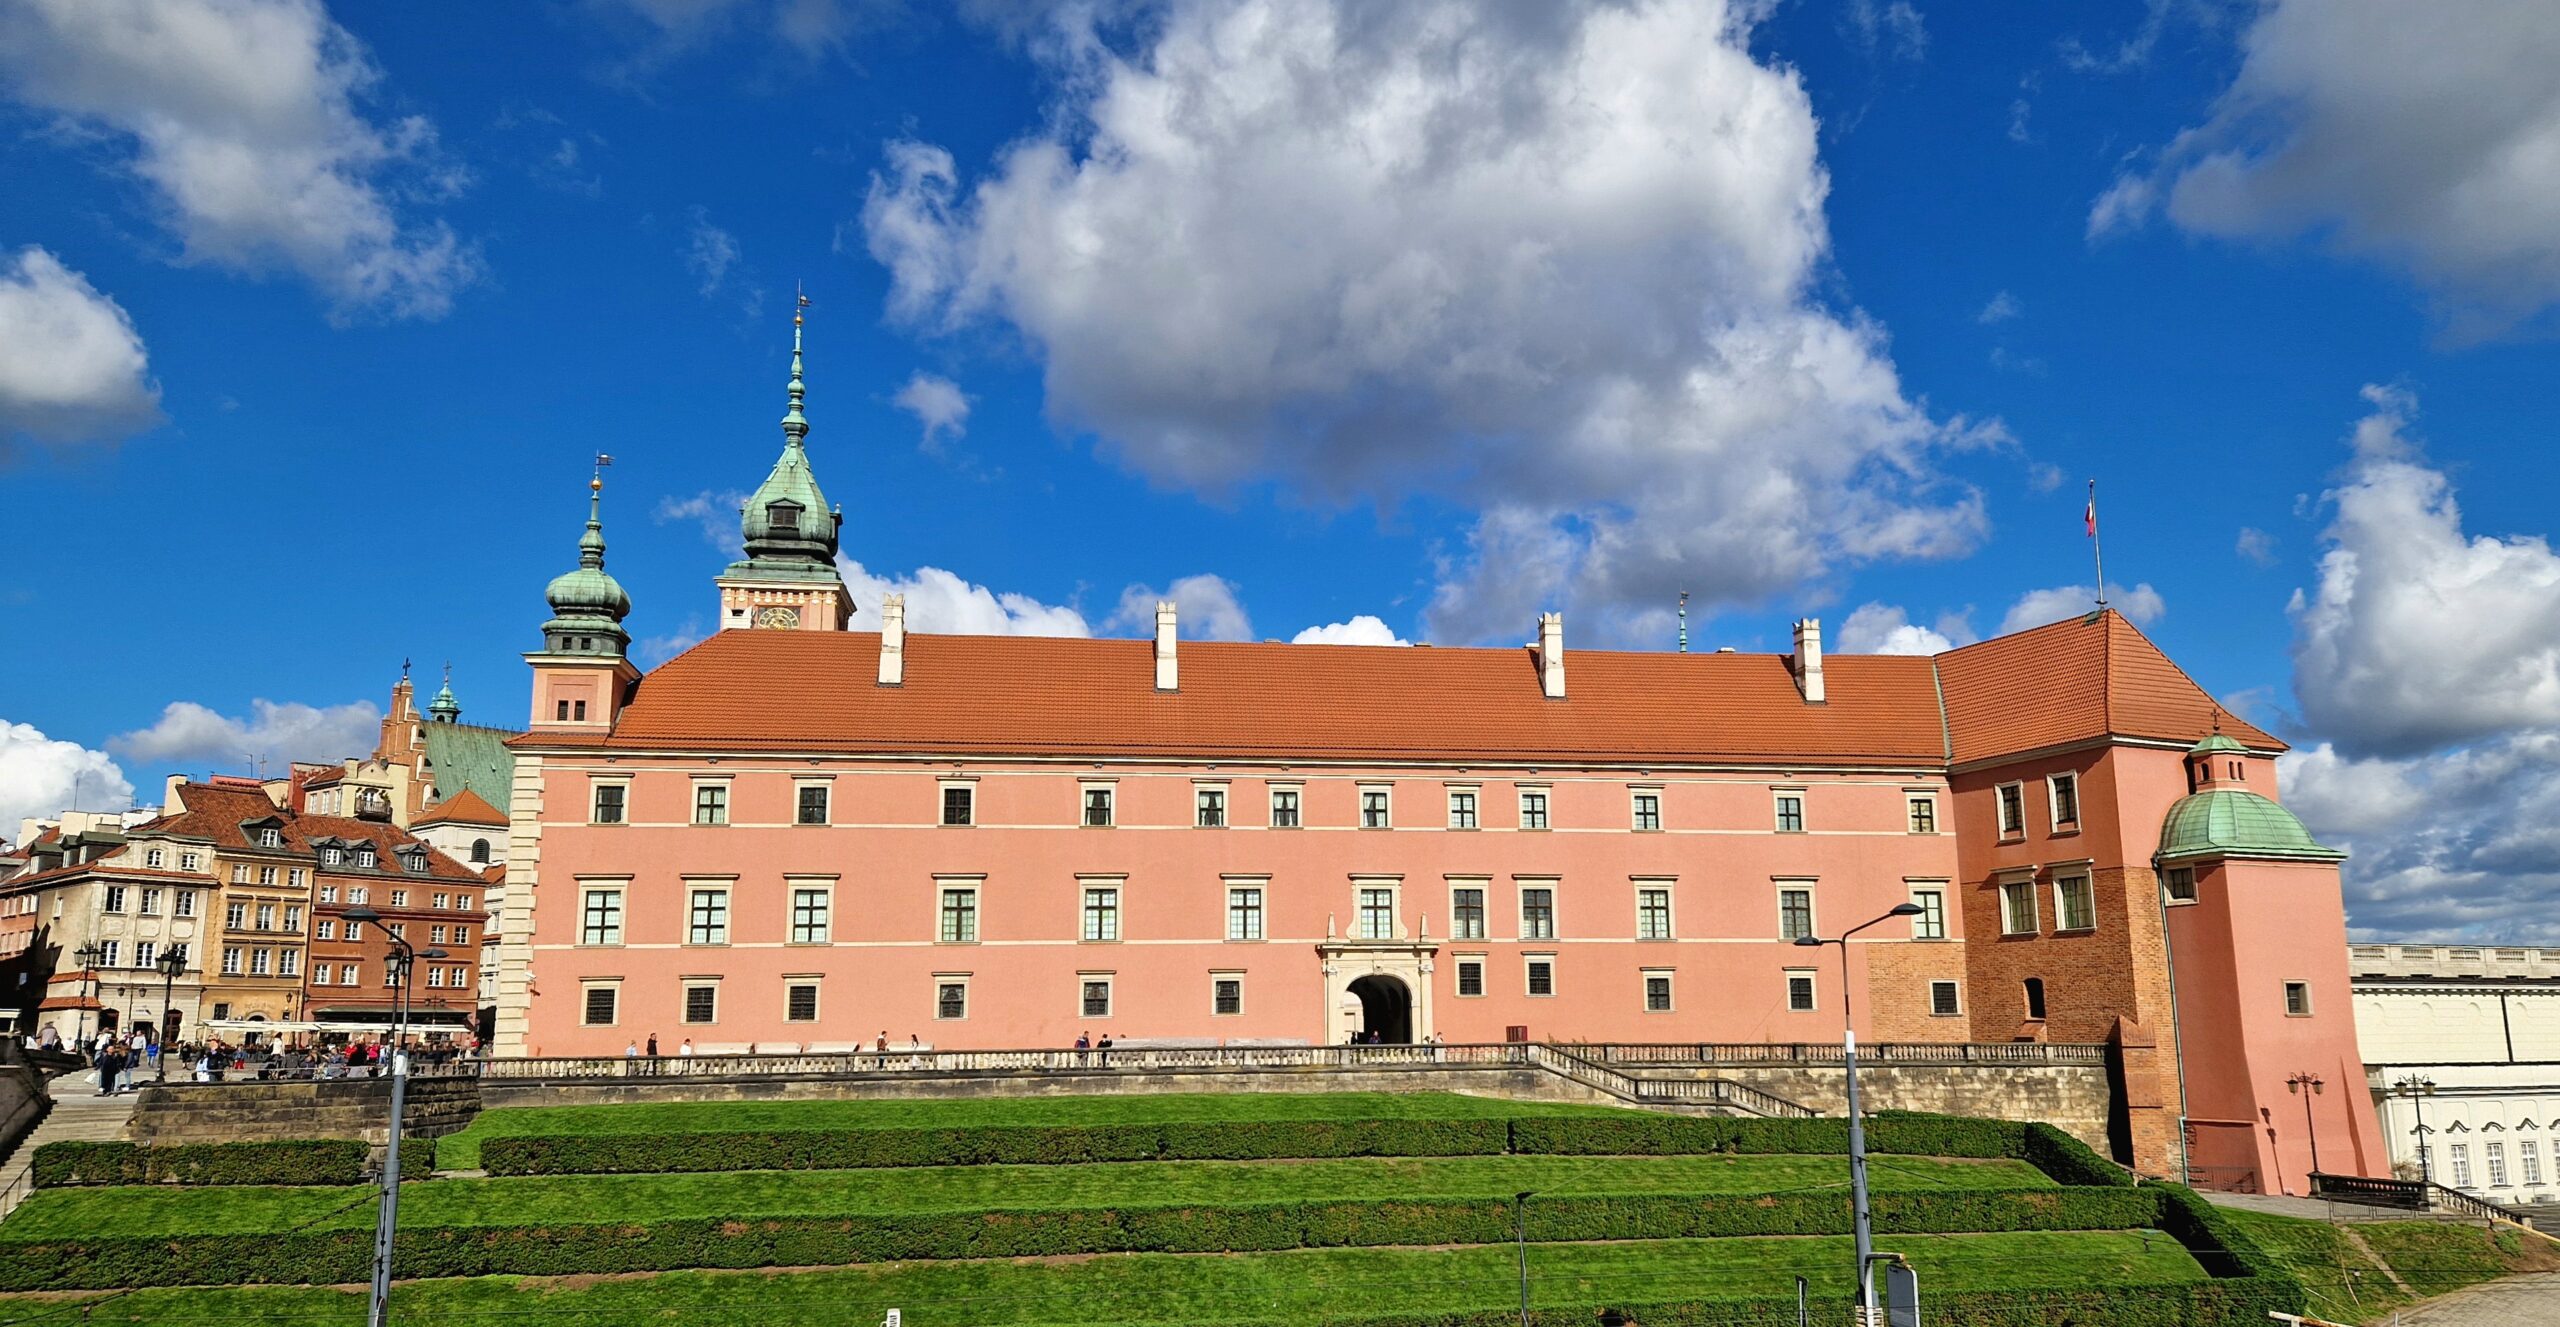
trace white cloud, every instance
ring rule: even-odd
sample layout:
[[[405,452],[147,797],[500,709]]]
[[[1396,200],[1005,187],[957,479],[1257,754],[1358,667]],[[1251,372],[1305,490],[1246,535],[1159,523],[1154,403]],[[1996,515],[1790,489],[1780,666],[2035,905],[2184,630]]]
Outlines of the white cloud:
[[[877,576],[858,562],[840,555],[836,563],[857,605],[850,629],[868,631],[879,630],[878,608],[887,593],[904,594],[908,629],[943,634],[1064,636],[1091,636],[1091,624],[1073,607],[1048,604],[1019,593],[993,591],[940,568],[923,566],[907,577]]]
[[[1976,316],[1976,322],[1984,324],[1994,324],[2015,319],[2023,314],[2023,303],[2009,291],[2001,290],[1994,295]]]
[[[2308,725],[2352,755],[2403,755],[2517,731],[2560,727],[2560,558],[2541,535],[2467,536],[2450,482],[2404,436],[2416,402],[2403,391],[2368,386],[2364,392],[2373,409],[2353,430],[2353,457],[2340,485],[2323,495],[2335,514],[2323,532],[2317,588],[2295,594],[2294,686]]]
[[[698,280],[698,293],[707,298],[720,291],[730,271],[740,257],[739,244],[731,233],[709,222],[706,209],[696,206],[690,209],[685,260],[687,268]]]
[[[739,490],[704,490],[688,497],[662,496],[653,510],[653,519],[660,524],[688,521],[696,523],[705,539],[733,558],[744,555],[741,511],[748,495]]]
[[[109,755],[66,740],[50,739],[34,726],[0,719],[0,843],[16,839],[23,818],[51,817],[74,807],[87,810],[121,810],[131,805],[134,787]]]
[[[1957,556],[1983,536],[1982,498],[1934,468],[1940,449],[2000,438],[1996,428],[1935,420],[1905,395],[1874,323],[1824,306],[1828,241],[1815,118],[1799,77],[1747,49],[1758,7],[1685,0],[1617,5],[1324,4],[1235,1],[1179,7],[1137,30],[1144,49],[1116,49],[1130,27],[1079,28],[1076,8],[1030,47],[1063,91],[1048,130],[1016,143],[969,183],[942,147],[894,143],[863,207],[867,245],[891,274],[891,314],[928,330],[1008,323],[1043,361],[1050,409],[1156,481],[1212,491],[1267,477],[1326,501],[1446,495],[1477,513],[1462,556],[1447,561],[1427,618],[1436,636],[1514,638],[1536,608],[1571,600],[1592,639],[1635,634],[1685,587],[1711,612],[1865,561]]]
[[[2287,803],[2323,843],[2351,853],[2343,875],[2353,934],[2358,940],[2560,945],[2560,924],[2549,904],[2560,892],[2560,734],[2528,730],[2444,753],[2408,758],[2348,756],[2326,741],[2290,754],[2280,762]]]
[[[2269,532],[2253,527],[2244,527],[2239,531],[2235,544],[2235,553],[2261,567],[2272,566],[2276,560],[2277,539]]]
[[[2009,607],[1996,634],[2004,635],[2095,612],[2095,591],[2090,585],[2066,585],[2028,591]],[[2118,583],[2108,583],[2108,605],[2137,625],[2146,625],[2165,613],[2165,600],[2148,582],[2127,588]]]
[[[1934,628],[1913,623],[1904,608],[1871,601],[1852,611],[1832,639],[1832,648],[1841,653],[1864,654],[1933,655],[1973,641],[1974,637],[1961,615],[1951,614],[1942,617]]]
[[[20,100],[133,145],[127,167],[150,188],[187,261],[255,272],[281,267],[298,272],[326,294],[338,312],[433,318],[448,311],[455,290],[476,276],[477,259],[443,222],[404,217],[394,201],[458,192],[465,176],[437,156],[433,124],[419,116],[378,123],[358,110],[357,98],[380,77],[355,38],[329,18],[318,0],[24,0],[0,7],[0,74]]]
[[[778,36],[802,56],[815,57],[840,50],[874,13],[892,8],[875,0],[615,0],[621,7],[644,20],[670,49],[681,48],[741,26]]]
[[[2455,22],[2434,7],[2397,0],[2283,0],[2260,9],[2242,41],[2243,62],[2206,122],[2182,133],[2103,193],[2090,217],[2093,235],[2138,223],[2159,205],[2177,226],[2194,233],[2245,240],[2315,235],[2337,250],[2404,269],[2443,301],[2462,335],[2492,334],[2560,305],[2560,79],[2560,27],[2547,5],[2528,2],[2467,6]]]
[[[1928,39],[1922,14],[1909,0],[1892,0],[1881,5],[1875,0],[1851,0],[1844,15],[1849,32],[1861,49],[1872,56],[1882,51],[1902,60],[1917,61],[1925,57]]]
[[[45,249],[30,246],[11,259],[0,254],[0,448],[14,435],[57,443],[120,437],[160,422],[158,387],[148,379],[147,353],[127,311]]]
[[[1108,625],[1135,635],[1152,636],[1155,629],[1156,603],[1169,599],[1177,605],[1177,629],[1182,638],[1231,641],[1254,639],[1250,618],[1239,599],[1234,585],[1218,575],[1203,573],[1176,579],[1163,592],[1142,584],[1126,587]]]
[[[917,370],[892,398],[892,403],[914,415],[923,427],[923,446],[929,452],[939,452],[944,434],[954,439],[964,434],[971,407],[970,400],[952,380]]]
[[[1346,621],[1304,628],[1291,639],[1293,644],[1401,646],[1410,644],[1375,615],[1359,614]]]
[[[334,761],[372,751],[379,738],[380,711],[368,701],[321,707],[298,703],[277,703],[262,698],[252,700],[249,717],[227,716],[196,702],[171,702],[152,726],[110,738],[109,748],[131,760],[147,764],[206,764],[218,769],[251,770],[262,757],[270,769],[279,771],[290,761]]]

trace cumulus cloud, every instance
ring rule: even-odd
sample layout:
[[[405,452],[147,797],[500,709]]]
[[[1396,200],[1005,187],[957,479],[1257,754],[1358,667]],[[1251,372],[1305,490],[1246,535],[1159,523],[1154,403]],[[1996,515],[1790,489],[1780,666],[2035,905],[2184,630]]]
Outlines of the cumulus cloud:
[[[1747,47],[1759,6],[1685,0],[1613,5],[1324,4],[1234,0],[1176,7],[1140,29],[1080,27],[1091,11],[1069,7],[1030,48],[1063,90],[1046,129],[1014,144],[974,178],[941,146],[893,143],[863,205],[865,242],[891,276],[891,315],[927,331],[1007,324],[1042,360],[1050,410],[1156,481],[1210,491],[1268,477],[1326,501],[1446,496],[1474,510],[1475,523],[1441,573],[1427,619],[1435,636],[1515,638],[1537,608],[1570,601],[1598,639],[1660,633],[1661,606],[1687,587],[1712,612],[1866,561],[1956,556],[1975,546],[1987,526],[1979,493],[1939,473],[1940,451],[1999,438],[1997,427],[1934,419],[1904,394],[1878,325],[1821,303],[1829,247],[1815,117],[1799,77]]]
[[[741,512],[747,496],[742,490],[705,490],[689,496],[662,496],[651,513],[657,523],[691,522],[696,524],[706,540],[733,558],[743,556],[744,551]]]
[[[1347,621],[1307,627],[1291,638],[1293,644],[1404,646],[1410,643],[1396,634],[1383,620],[1373,615],[1362,614],[1354,616]]]
[[[2389,0],[2283,0],[2263,7],[2242,40],[2243,63],[2204,124],[2188,129],[2108,188],[2090,213],[2093,235],[2136,225],[2159,210],[2185,231],[2242,241],[2314,235],[2341,252],[2379,261],[2409,274],[2441,299],[2461,335],[2493,334],[2560,305],[2560,93],[2560,27],[2547,7],[2527,0],[2467,6],[2456,23],[2431,6]]]
[[[1925,57],[1928,39],[1922,13],[1907,0],[1894,0],[1881,4],[1874,0],[1852,0],[1844,13],[1844,22],[1853,40],[1867,55],[1888,54],[1897,59],[1917,62]]]
[[[1983,324],[1995,324],[2015,319],[2023,314],[2023,303],[2009,291],[2003,290],[1996,293],[1976,316],[1976,321]]]
[[[2294,597],[2294,685],[2307,724],[2352,755],[2406,755],[2519,730],[2560,727],[2560,557],[2540,535],[2466,535],[2452,485],[2406,436],[2417,402],[2399,389],[2367,387],[2370,411],[2355,427],[2343,482],[2322,496],[2334,514],[2323,534],[2317,586]]]
[[[2244,527],[2239,531],[2235,544],[2235,553],[2261,567],[2272,566],[2276,559],[2275,551],[2277,544],[2275,537],[2266,531],[2253,527]]]
[[[740,28],[776,35],[802,56],[815,57],[840,50],[876,13],[892,7],[874,0],[613,0],[619,8],[643,20],[667,53]]]
[[[2351,933],[2357,940],[2560,945],[2560,922],[2550,905],[2560,894],[2560,734],[2541,729],[2501,736],[2470,747],[2422,757],[2352,757],[2326,741],[2291,754],[2280,762],[2287,803],[2323,843],[2351,853],[2344,872]]]
[[[360,44],[313,0],[25,0],[0,7],[0,77],[20,100],[127,146],[118,159],[148,188],[187,261],[252,272],[291,269],[322,290],[338,313],[433,318],[448,311],[455,291],[476,276],[477,259],[444,222],[416,218],[409,200],[458,192],[466,177],[437,154],[433,125],[421,116],[379,121],[359,110],[358,97],[380,78]]]
[[[1218,575],[1203,573],[1176,579],[1163,592],[1142,584],[1126,587],[1108,625],[1138,635],[1152,636],[1155,629],[1156,604],[1169,599],[1177,605],[1177,631],[1182,638],[1233,641],[1253,639],[1253,627],[1234,585]]]
[[[971,407],[970,400],[952,380],[917,370],[892,398],[892,404],[916,416],[923,428],[922,446],[929,452],[939,452],[945,435],[956,439],[964,434]]]
[[[706,209],[697,205],[690,209],[685,255],[686,268],[698,279],[698,293],[707,298],[719,293],[730,271],[740,258],[740,248],[734,236],[726,230],[709,222]]]
[[[11,258],[0,256],[0,449],[14,436],[56,444],[131,435],[160,421],[159,390],[149,379],[146,348],[125,309],[45,249],[30,246]]]
[[[1934,627],[1913,623],[1904,608],[1871,601],[1852,611],[1832,639],[1832,648],[1841,653],[1866,654],[1933,655],[1973,641],[1974,635],[1960,614],[1943,615]]]
[[[851,625],[853,630],[878,631],[878,609],[886,594],[904,594],[908,629],[939,634],[1079,636],[1093,635],[1089,622],[1075,608],[1044,603],[1026,594],[994,591],[943,569],[926,566],[904,577],[877,575],[850,558],[839,556],[837,565],[857,606]]]
[[[1997,634],[2004,635],[2091,613],[2096,609],[2094,588],[2087,585],[2067,585],[2028,591],[2007,609]],[[2137,625],[2147,625],[2165,613],[2165,600],[2147,581],[2128,588],[2116,583],[2108,583],[2108,605]]]
[[[88,749],[70,741],[50,738],[31,725],[0,719],[0,843],[16,839],[23,818],[50,817],[71,808],[90,810],[121,810],[131,805],[135,788],[108,754]]]
[[[380,711],[368,701],[321,707],[295,702],[277,703],[254,698],[248,717],[227,716],[197,702],[171,702],[153,725],[109,739],[108,748],[131,760],[147,764],[203,764],[226,769],[252,768],[261,759],[278,770],[291,761],[334,761],[371,751],[379,738]]]

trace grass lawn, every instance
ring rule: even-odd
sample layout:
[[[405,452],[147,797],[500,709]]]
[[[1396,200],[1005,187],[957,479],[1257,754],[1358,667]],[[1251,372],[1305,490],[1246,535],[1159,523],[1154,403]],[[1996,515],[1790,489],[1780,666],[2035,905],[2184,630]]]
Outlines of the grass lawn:
[[[2394,1268],[2419,1296],[2432,1296],[2517,1272],[2560,1270],[2560,1251],[2551,1241],[2511,1229],[2489,1230],[2480,1225],[2455,1222],[2397,1221],[2358,1225],[2357,1232]]]
[[[1213,1121],[1282,1121],[1364,1119],[1477,1119],[1564,1115],[1627,1115],[1622,1108],[1578,1104],[1516,1102],[1441,1092],[1408,1093],[1246,1093],[960,1100],[653,1103],[561,1107],[511,1107],[482,1111],[466,1129],[437,1141],[439,1168],[477,1169],[483,1140],[511,1136],[1108,1124]]]
[[[914,1263],[811,1273],[671,1273],[578,1284],[503,1277],[404,1284],[392,1296],[395,1318],[457,1324],[541,1322],[544,1327],[612,1327],[878,1323],[891,1306],[932,1327],[1279,1320],[1292,1322],[1429,1310],[1498,1310],[1517,1302],[1514,1250],[1491,1245],[1446,1251],[1336,1250],[1240,1255],[1117,1255],[1054,1263]],[[1847,1282],[1847,1238],[1731,1239],[1531,1246],[1532,1303],[1561,1307],[1668,1300],[1791,1296],[1796,1274],[1834,1291]],[[1910,1258],[1930,1291],[2063,1288],[2102,1284],[2168,1285],[2205,1279],[2203,1271],[2173,1240],[2157,1232],[2033,1232],[1996,1235],[1896,1236],[1883,1243]],[[363,1294],[307,1288],[152,1290],[118,1298],[75,1320],[91,1324],[231,1324],[249,1321],[352,1326],[363,1321]],[[0,1324],[65,1307],[63,1300],[0,1299]]]
[[[1846,1168],[1838,1158],[1783,1155],[1705,1155],[1650,1158],[1512,1156],[1259,1162],[1175,1162],[433,1180],[403,1186],[400,1218],[409,1227],[656,1221],[692,1217],[826,1216],[879,1213],[1255,1203],[1334,1199],[1506,1197],[1523,1189],[1548,1195],[1751,1194],[1846,1188]],[[33,1240],[98,1234],[258,1233],[302,1225],[346,1203],[352,1191],[343,1188],[132,1186],[39,1191],[0,1225],[0,1240]],[[1892,1157],[1870,1168],[1877,1191],[2051,1187],[2052,1181],[2023,1162]],[[369,1203],[331,1217],[321,1228],[370,1226],[374,1218]]]
[[[2344,1234],[2342,1227],[2327,1222],[2225,1208],[2222,1214],[2302,1282],[2310,1296],[2309,1310],[2317,1316],[2343,1322],[2361,1322],[2411,1302],[2409,1296],[2399,1291],[2383,1268]],[[2370,1232],[2375,1226],[2363,1223],[2357,1230]]]

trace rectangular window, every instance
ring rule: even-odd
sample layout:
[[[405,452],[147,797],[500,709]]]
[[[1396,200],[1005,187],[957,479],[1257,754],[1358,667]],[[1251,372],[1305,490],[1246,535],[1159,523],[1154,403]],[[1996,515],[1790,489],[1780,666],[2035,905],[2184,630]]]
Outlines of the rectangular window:
[[[321,885],[317,892],[318,901],[325,904],[333,904],[339,902],[339,887],[332,885]]]
[[[1479,940],[1486,938],[1486,889],[1479,887],[1459,887],[1452,890],[1452,937],[1456,939]]]
[[[395,889],[390,892],[390,906],[397,908],[404,908],[409,906],[409,891],[402,889]]]
[[[1644,1008],[1648,1012],[1669,1012],[1673,1011],[1672,994],[1672,976],[1667,973],[1645,973],[1643,977]]]
[[[247,904],[243,902],[231,902],[226,904],[225,915],[226,929],[235,930],[244,930],[247,926]]]
[[[368,886],[356,886],[350,888],[348,896],[349,904],[361,904],[369,902],[370,890]]]
[[[973,887],[951,887],[940,890],[939,928],[938,935],[942,943],[975,943],[978,939],[978,890]]]
[[[355,921],[346,921],[344,929],[344,939],[351,943],[359,941],[362,935],[362,923]]]
[[[791,892],[790,942],[794,944],[821,945],[831,941],[831,891],[824,887],[794,887]]]
[[[303,908],[298,905],[287,905],[283,910],[283,929],[299,934],[303,928]]]
[[[2049,798],[2054,827],[2058,830],[2078,828],[2079,814],[2076,775],[2067,773],[2050,776],[2048,780]]]
[[[1944,892],[1942,888],[1934,887],[1916,888],[1911,891],[1911,901],[1923,911],[1912,918],[1912,935],[1914,939],[1941,940],[1947,938]]]
[[[696,945],[720,945],[729,942],[729,891],[724,888],[698,888],[691,891],[687,942]]]
[[[430,965],[426,970],[427,976],[427,985],[432,988],[441,988],[444,984],[444,968]]]
[[[449,907],[450,900],[448,894],[441,892],[436,892],[431,899],[431,906],[436,909],[445,909]]]
[[[1470,830],[1478,828],[1478,792],[1470,789],[1449,791],[1449,828],[1459,830]]]
[[[2456,1143],[2448,1147],[2453,1188],[2469,1188],[2472,1184],[2472,1174],[2468,1144]]]
[[[716,984],[706,983],[691,983],[684,987],[682,1022],[689,1024],[708,1024],[716,1022],[718,991]]]
[[[1520,938],[1526,940],[1554,939],[1555,935],[1555,899],[1553,887],[1523,887],[1520,892],[1521,923]]]
[[[588,986],[583,993],[582,1026],[610,1026],[616,1024],[618,1012],[618,988],[610,985]],[[343,968],[346,984],[354,981],[354,968]]]
[[[1079,1014],[1085,1018],[1109,1018],[1112,1011],[1112,979],[1108,976],[1085,975],[1079,978],[1080,991]]]
[[[728,823],[728,785],[719,783],[704,783],[695,786],[693,823],[697,825],[724,825]]]
[[[941,792],[941,824],[945,826],[971,826],[974,822],[974,787],[966,784],[943,785]]]
[[[2162,886],[2166,900],[2172,903],[2194,903],[2198,897],[2195,870],[2191,867],[2170,867],[2162,875]]]
[[[165,890],[157,887],[144,887],[139,892],[139,913],[146,916],[158,916],[162,910],[162,903]]]
[[[1637,890],[1637,921],[1636,938],[1643,940],[1667,940],[1672,938],[1671,890],[1662,887],[1645,887]]]
[[[471,910],[473,896],[468,894],[457,894],[455,898],[454,907],[459,910]]]
[[[151,941],[137,941],[135,949],[134,966],[138,968],[148,968],[153,965],[157,956],[155,943]]]
[[[284,949],[279,952],[279,975],[287,977],[299,976],[301,971],[301,952],[297,949]]]
[[[580,943],[588,945],[620,945],[623,941],[623,891],[616,889],[590,889],[585,891]]]
[[[1661,829],[1661,797],[1658,791],[1638,791],[1632,794],[1632,828],[1639,831],[1657,831]]]
[[[249,883],[251,878],[251,868],[245,864],[235,864],[232,869],[231,876],[231,883],[244,885]]]
[[[2012,783],[1999,786],[1996,790],[1999,832],[2004,838],[2023,835],[2023,785]]]
[[[625,804],[628,790],[625,784],[612,783],[594,785],[592,821],[598,824],[624,824],[626,813]]]
[[[1812,890],[1803,888],[1784,888],[1779,891],[1780,939],[1791,941],[1815,934]]]
[[[1935,980],[1930,983],[1930,1005],[1932,1017],[1952,1017],[1961,1015],[1958,982],[1951,980]]]
[[[1395,890],[1390,887],[1362,887],[1357,890],[1356,937],[1367,940],[1387,940],[1395,937]]]
[[[1113,809],[1114,789],[1109,786],[1085,786],[1082,791],[1082,824],[1087,827],[1109,827],[1114,824]]]
[[[288,886],[295,888],[302,888],[307,882],[306,873],[303,868],[289,868],[287,876]]]
[[[1531,956],[1526,961],[1526,994],[1533,997],[1552,997],[1555,993],[1554,962],[1552,956]]]
[[[456,925],[451,929],[452,942],[458,945],[469,944],[472,938],[470,928],[466,926]]]
[[[2070,931],[2089,930],[2095,928],[2095,912],[2093,886],[2090,877],[2083,875],[2061,877],[2055,884],[2058,930]]]
[[[2491,1141],[2484,1144],[2484,1157],[2489,1187],[2505,1187],[2508,1181],[2504,1145],[2502,1141]]]
[[[959,1020],[966,1018],[967,1006],[967,983],[962,980],[936,979],[936,1019],[941,1020]]]
[[[1227,790],[1223,788],[1202,787],[1195,789],[1195,827],[1221,828],[1226,826],[1226,804]]]
[[[198,900],[198,890],[177,890],[175,896],[175,904],[172,915],[179,918],[191,918],[197,916]]]
[[[1213,1015],[1240,1015],[1242,1011],[1242,981],[1241,977],[1221,976],[1213,978]]]
[[[1391,827],[1389,789],[1382,787],[1362,787],[1360,791],[1361,819],[1360,824],[1362,829],[1385,829]]]
[[[1525,830],[1544,830],[1549,828],[1548,805],[1549,795],[1546,789],[1522,789],[1519,794],[1519,827]]]
[[[394,966],[385,965],[383,987],[396,987],[398,983],[398,971]]]
[[[314,931],[315,938],[321,940],[335,940],[336,924],[334,920],[323,917],[315,920]]]
[[[122,914],[127,911],[129,891],[127,887],[119,885],[108,885],[103,892],[102,912]]]
[[[165,861],[165,852],[161,849],[154,848],[146,851],[144,864],[148,869],[161,869]]]
[[[2287,1016],[2306,1017],[2312,1013],[2311,991],[2308,983],[2301,981],[2285,981],[2283,985],[2284,1008]]]
[[[1937,834],[1937,817],[1935,796],[1930,795],[1912,795],[1907,798],[1909,832],[1915,834]]]
[[[786,1022],[815,1022],[818,1018],[818,1006],[819,986],[813,982],[795,982],[786,984]]]
[[[1258,887],[1230,887],[1227,892],[1227,938],[1232,941],[1257,941],[1264,938],[1263,891]]]
[[[830,817],[830,788],[824,784],[802,784],[797,786],[796,823],[802,825],[826,825]]]
[[[1457,966],[1456,990],[1458,995],[1464,997],[1475,997],[1484,995],[1484,964],[1483,959],[1459,959]]]
[[[2535,1140],[2519,1141],[2518,1152],[2522,1182],[2529,1186],[2538,1186],[2544,1181],[2538,1144]]]
[[[222,975],[231,976],[241,975],[243,966],[243,953],[241,948],[236,946],[228,946],[223,949],[220,970]]]
[[[1811,969],[1791,969],[1786,971],[1785,976],[1788,1010],[1795,1012],[1807,1012],[1815,1010],[1815,975]]]
[[[258,875],[258,884],[265,888],[274,888],[278,882],[277,868],[269,866],[259,868]]]
[[[1999,894],[2002,932],[2003,936],[2032,935],[2040,931],[2035,884],[2030,879],[2005,882],[1999,885]]]
[[[346,964],[339,967],[340,985],[355,986],[361,984],[360,971],[360,965],[354,964]]]
[[[1083,892],[1082,939],[1086,941],[1117,941],[1120,937],[1119,889],[1115,887],[1088,887]]]
[[[435,925],[431,927],[430,941],[432,945],[441,946],[446,942],[447,928],[442,925]]]
[[[1775,828],[1780,832],[1801,832],[1805,829],[1804,814],[1804,798],[1802,792],[1782,792],[1775,795]]]
[[[1294,787],[1276,787],[1270,790],[1270,823],[1273,828],[1296,828],[1301,826],[1300,809],[1301,789]]]

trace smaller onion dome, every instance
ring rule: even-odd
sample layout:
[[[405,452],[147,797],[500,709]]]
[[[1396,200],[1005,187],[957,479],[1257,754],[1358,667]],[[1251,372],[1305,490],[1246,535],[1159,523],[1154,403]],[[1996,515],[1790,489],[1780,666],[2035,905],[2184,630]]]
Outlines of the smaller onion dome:
[[[462,709],[450,686],[450,667],[448,663],[445,672],[443,684],[428,706],[428,713],[431,721],[449,723],[457,722]]]
[[[631,601],[621,585],[604,569],[606,545],[601,529],[600,500],[602,484],[600,473],[590,484],[590,516],[579,542],[579,567],[550,581],[545,596],[554,617],[543,625],[547,648],[554,652],[619,654],[629,641],[621,623],[631,609]]]

